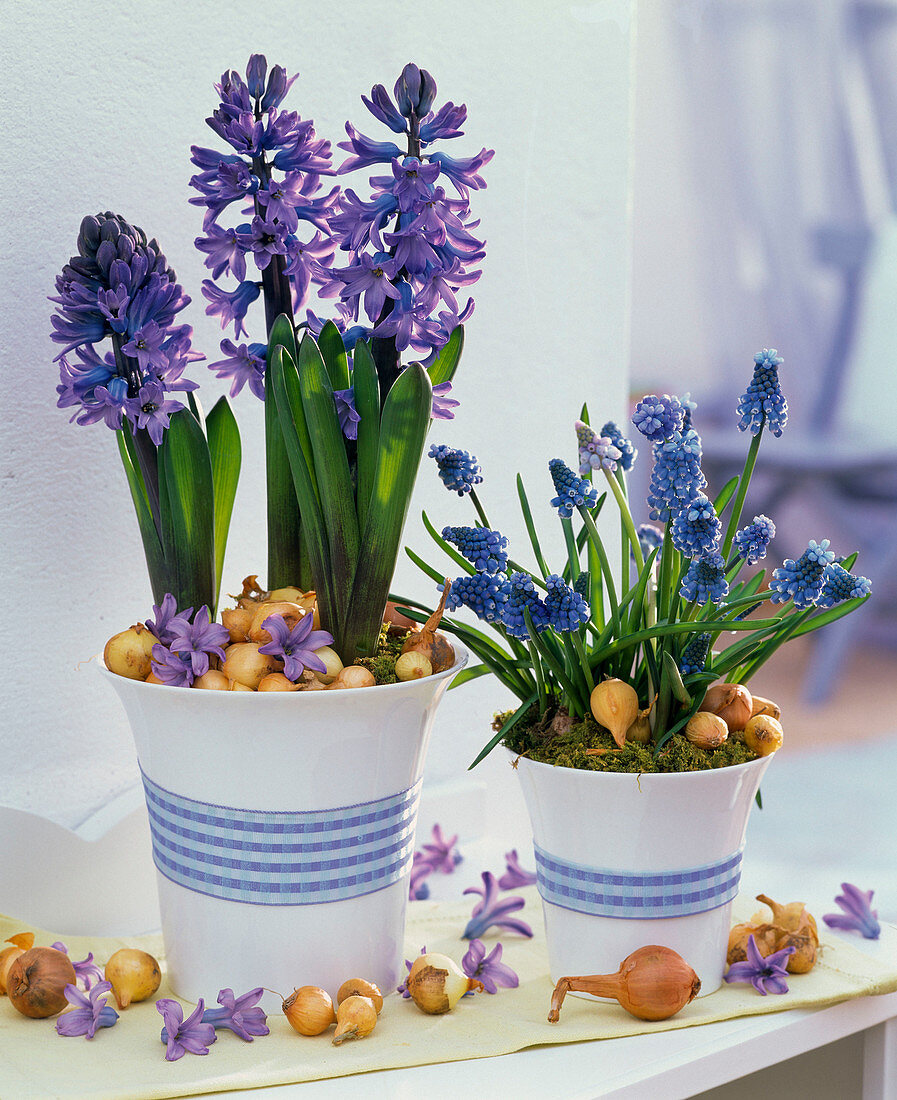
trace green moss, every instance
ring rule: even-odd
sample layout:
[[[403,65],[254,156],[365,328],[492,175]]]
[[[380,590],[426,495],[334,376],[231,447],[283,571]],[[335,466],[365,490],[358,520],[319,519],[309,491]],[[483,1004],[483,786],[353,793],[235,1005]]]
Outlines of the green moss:
[[[674,734],[656,756],[653,744],[626,743],[623,748],[617,748],[610,733],[588,716],[571,724],[565,715],[557,716],[553,723],[541,720],[535,709],[518,723],[504,740],[505,747],[534,761],[565,767],[587,770],[638,773],[676,772],[708,770],[746,762],[757,757],[742,742],[731,739],[718,749],[710,751],[693,746],[682,734]],[[499,729],[512,712],[495,716],[494,728]]]
[[[377,685],[396,683],[395,664],[405,640],[405,636],[391,637],[385,632],[388,624],[384,624],[379,637],[376,651],[373,655],[357,659],[354,664],[363,666],[369,670],[375,678]]]

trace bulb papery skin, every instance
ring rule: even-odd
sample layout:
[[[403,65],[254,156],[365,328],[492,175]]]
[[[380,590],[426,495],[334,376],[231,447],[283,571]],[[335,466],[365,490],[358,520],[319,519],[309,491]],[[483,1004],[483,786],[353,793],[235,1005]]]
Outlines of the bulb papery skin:
[[[370,999],[374,1005],[378,1014],[383,1010],[383,997],[379,987],[372,983],[360,978],[352,978],[344,982],[340,987],[337,994],[337,1003],[341,1004],[347,997],[360,995]]]
[[[751,693],[742,685],[725,683],[714,685],[708,689],[701,704],[701,711],[718,715],[726,724],[729,732],[743,730],[748,721],[752,717],[753,707]]]
[[[332,1045],[339,1045],[346,1041],[364,1038],[371,1033],[376,1025],[378,1014],[374,1003],[370,998],[359,995],[354,995],[346,998],[339,1006],[337,1012],[337,1027],[332,1040]]]
[[[110,982],[118,1007],[124,1011],[130,1004],[146,1000],[157,991],[161,982],[161,972],[158,961],[150,954],[135,948],[122,948],[115,952],[107,962],[104,974],[106,980]]]
[[[331,684],[327,685],[327,690],[338,689],[354,689],[374,686],[376,682],[372,673],[366,668],[360,665],[351,665],[343,667]]]
[[[43,1019],[57,1014],[69,1005],[64,993],[65,985],[75,985],[77,981],[73,965],[67,956],[54,948],[38,947],[29,950],[15,958],[7,973],[7,992],[11,1003],[21,1014],[31,1018]]]
[[[280,615],[291,630],[304,616],[306,612],[299,604],[283,601],[281,602],[268,602],[261,605],[255,612],[249,632],[250,641],[263,645],[272,640],[270,632],[262,627],[262,623],[269,617],[273,615]]]
[[[298,1033],[305,1036],[317,1036],[327,1030],[336,1020],[332,999],[326,991],[318,987],[307,985],[294,990],[283,1002],[282,1009],[292,1028]]]
[[[313,674],[319,683],[326,685],[332,683],[344,668],[341,658],[330,646],[322,646],[314,651],[316,656],[324,663],[327,669],[326,674],[315,670]]]
[[[288,586],[273,590],[268,593],[268,600],[271,602],[288,602],[297,603],[306,595],[301,589],[291,586]]]
[[[255,608],[238,607],[233,609],[226,609],[221,612],[221,618],[222,624],[228,631],[231,643],[249,642],[249,634],[255,614]]]
[[[632,686],[619,679],[613,678],[603,681],[595,686],[590,697],[590,708],[596,721],[610,731],[618,747],[622,748],[625,743],[627,732],[639,716],[638,695]]]
[[[299,685],[291,681],[282,673],[271,673],[264,677],[260,682],[257,689],[259,692],[274,691],[276,692],[283,691],[291,692],[299,690]]]
[[[433,666],[425,653],[417,650],[410,650],[400,654],[395,664],[395,673],[398,680],[404,682],[429,676],[433,674]]]
[[[709,712],[699,711],[690,719],[685,728],[684,733],[687,739],[693,744],[700,748],[712,750],[720,746],[727,740],[729,731],[724,719],[717,715]]]
[[[781,708],[773,701],[757,695],[752,695],[752,711],[751,718],[760,715],[770,716],[779,722],[781,718]]]
[[[151,662],[153,644],[157,644],[158,640],[143,624],[139,623],[113,636],[106,644],[103,655],[104,662],[109,671],[127,678],[145,681],[152,671]]]
[[[211,669],[204,674],[193,681],[192,688],[197,689],[228,691],[230,687],[230,682],[225,674],[219,670]]]
[[[255,691],[264,677],[273,672],[282,671],[282,662],[276,657],[259,653],[259,643],[234,643],[225,650],[225,659],[221,671],[231,680],[237,681]]]
[[[16,959],[33,947],[34,939],[33,933],[28,932],[17,934],[9,938],[6,942],[11,945],[0,951],[0,995],[5,995],[7,991],[7,978],[9,970]]]
[[[760,714],[751,718],[745,727],[744,734],[745,743],[751,750],[762,756],[770,755],[778,750],[783,744],[783,728],[776,719],[768,715]]]
[[[483,983],[468,977],[452,959],[442,954],[433,953],[419,956],[414,962],[406,982],[407,991],[417,1007],[427,1014],[439,1015],[451,1011],[465,993],[471,990],[482,991]]]

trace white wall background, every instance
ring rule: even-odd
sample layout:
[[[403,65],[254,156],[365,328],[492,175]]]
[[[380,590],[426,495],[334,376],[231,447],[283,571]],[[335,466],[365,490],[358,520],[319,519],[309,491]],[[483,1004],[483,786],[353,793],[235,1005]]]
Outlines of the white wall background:
[[[516,519],[514,473],[523,472],[547,530],[554,527],[547,459],[576,457],[571,424],[585,398],[596,416],[623,416],[627,374],[629,121],[631,0],[484,2],[473,0],[323,4],[251,5],[225,0],[155,0],[135,6],[77,0],[68,4],[25,2],[4,14],[6,59],[0,92],[3,126],[0,328],[3,441],[0,523],[8,613],[0,619],[5,691],[0,741],[0,804],[38,812],[71,827],[136,778],[136,762],[124,714],[87,662],[111,634],[148,615],[151,601],[140,542],[112,433],[102,425],[77,427],[55,405],[55,348],[48,336],[54,276],[71,255],[82,215],[112,208],[156,236],[194,302],[182,317],[195,326],[195,346],[214,360],[222,333],[204,313],[199,284],[206,273],[192,242],[200,230],[201,212],[188,204],[189,145],[218,142],[203,120],[217,104],[212,86],[225,68],[243,68],[251,51],[301,73],[288,102],[335,143],[347,117],[367,133],[377,131],[358,98],[377,82],[391,85],[404,63],[412,59],[435,74],[442,99],[467,102],[470,123],[452,153],[495,148],[486,191],[474,196],[489,251],[455,391],[463,404],[453,425],[436,424],[430,439],[473,450],[487,471],[482,499],[525,561],[523,527]],[[235,403],[245,453],[222,588],[232,591],[247,572],[264,573],[266,549],[261,405],[246,392]],[[486,736],[492,712],[505,701],[483,680],[448,697],[430,758],[439,778],[461,773]],[[416,516],[425,505],[437,524],[468,522],[466,502],[446,493],[425,461],[406,539],[420,550],[426,537]],[[407,563],[400,566],[395,588],[428,597],[432,587]],[[224,390],[201,364],[194,369],[207,408]],[[260,309],[251,335],[264,336]]]

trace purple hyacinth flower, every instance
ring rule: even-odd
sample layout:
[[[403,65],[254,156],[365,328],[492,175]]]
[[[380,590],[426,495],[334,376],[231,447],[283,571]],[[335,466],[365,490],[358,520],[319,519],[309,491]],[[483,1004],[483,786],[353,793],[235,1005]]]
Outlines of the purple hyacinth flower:
[[[124,401],[124,411],[137,430],[146,429],[153,443],[158,447],[161,443],[164,432],[168,427],[171,414],[185,407],[181,402],[165,400],[165,391],[162,385],[153,378],[140,387],[136,398],[130,398]]]
[[[281,657],[284,661],[284,675],[293,682],[297,681],[306,667],[321,672],[327,672],[324,662],[313,651],[334,641],[333,636],[329,632],[321,630],[313,630],[313,615],[307,614],[291,629],[282,615],[270,615],[261,626],[271,634],[273,640],[259,647],[259,653]]]
[[[467,976],[482,982],[486,993],[495,994],[498,986],[509,988],[517,988],[519,984],[519,977],[508,965],[501,962],[503,948],[500,943],[496,944],[492,952],[487,955],[485,946],[480,939],[473,939],[467,952],[461,962],[462,969]]]
[[[242,283],[246,275],[245,247],[237,238],[236,231],[233,227],[223,228],[212,222],[206,229],[207,237],[197,237],[194,242],[195,247],[206,255],[205,265],[211,269],[213,279],[217,279],[226,272],[233,274]]]
[[[257,1005],[264,991],[262,987],[258,987],[235,999],[233,989],[227,988],[220,990],[217,1000],[222,1007],[215,1009],[206,1009],[202,1016],[202,1023],[212,1025],[216,1030],[222,1028],[230,1030],[240,1038],[247,1042],[252,1042],[254,1037],[267,1035],[271,1032],[266,1023],[267,1017],[262,1008]]]
[[[185,658],[160,643],[152,646],[151,668],[156,677],[168,686],[191,687],[195,677],[192,668],[192,663],[189,656]]]
[[[499,901],[499,886],[493,874],[487,871],[482,873],[483,888],[473,887],[464,890],[464,894],[473,893],[481,895],[482,899],[474,908],[471,918],[461,937],[470,940],[479,938],[491,927],[513,931],[531,939],[533,935],[532,928],[525,922],[508,915],[524,907],[526,899],[516,896],[506,897]]]
[[[208,606],[204,605],[196,613],[192,623],[187,622],[183,617],[177,617],[170,622],[169,628],[172,638],[170,649],[186,661],[190,660],[191,670],[195,678],[204,675],[209,669],[209,654],[213,654],[223,661],[226,659],[223,646],[229,642],[228,630],[220,624],[210,621],[210,614]]]
[[[162,997],[155,1002],[155,1006],[163,1017],[164,1024],[160,1037],[162,1042],[167,1044],[166,1060],[173,1061],[180,1059],[187,1052],[197,1055],[208,1055],[210,1046],[218,1039],[212,1024],[202,1022],[205,1009],[204,1000],[200,998],[193,1013],[185,1020],[183,1016],[183,1008],[176,1000]]]
[[[536,884],[537,876],[535,872],[528,872],[519,865],[517,849],[513,849],[505,854],[506,864],[506,871],[498,880],[499,887],[503,890],[515,889]]]
[[[145,372],[151,370],[158,357],[161,346],[167,334],[155,321],[148,321],[137,330],[129,341],[122,346],[122,353],[137,359],[141,370]]]
[[[835,897],[836,904],[844,911],[840,914],[825,914],[822,919],[828,927],[849,931],[858,931],[866,939],[878,939],[882,930],[877,918],[877,910],[871,910],[871,903],[874,891],[862,891],[850,883],[841,883],[843,894]]]
[[[457,834],[447,839],[443,835],[440,824],[434,824],[430,842],[423,844],[423,853],[434,871],[446,874],[454,872],[455,868],[464,859],[456,847],[458,837]]]
[[[70,960],[75,971],[76,979],[83,984],[85,991],[89,991],[94,983],[103,980],[103,972],[97,964],[93,962],[94,957],[92,952],[88,952],[86,958],[80,961]],[[68,956],[68,948],[61,940],[50,945],[55,949]]]
[[[354,391],[351,387],[347,389],[334,391],[334,397],[337,414],[341,430],[347,439],[356,440],[358,431],[357,425],[362,418],[355,408]]]
[[[728,983],[746,981],[751,982],[757,992],[764,996],[769,993],[783,994],[788,992],[786,963],[788,958],[797,950],[794,946],[789,946],[769,955],[764,958],[758,948],[752,934],[746,944],[747,959],[731,964],[723,979]]]
[[[410,999],[411,996],[407,989],[407,975],[406,977],[406,981],[396,987],[396,992],[400,993],[404,999]],[[413,964],[412,960],[405,959],[406,970],[410,973]],[[423,946],[420,951],[421,956],[426,954],[427,950],[426,946]]]
[[[160,605],[153,605],[153,618],[145,621],[145,625],[164,647],[169,645],[172,638],[170,627],[172,620],[178,615],[176,602],[174,596],[170,593],[166,593]],[[192,607],[179,614],[188,621],[193,612]]]
[[[76,985],[70,984],[65,986],[64,995],[73,1009],[60,1016],[56,1024],[57,1034],[66,1037],[84,1036],[88,1039],[93,1039],[98,1029],[115,1025],[120,1016],[107,1002],[106,996],[113,988],[108,981],[99,981],[88,994],[81,992]]]
[[[221,327],[224,328],[231,323],[235,323],[235,335],[239,336],[246,333],[244,321],[249,305],[259,297],[261,285],[252,281],[241,282],[232,292],[223,291],[210,280],[203,280],[202,293],[210,303],[206,308],[206,313],[211,316],[219,315],[221,319]]]
[[[460,402],[450,397],[452,382],[444,382],[433,386],[433,395],[431,415],[433,419],[454,419],[453,409],[459,406]]]
[[[220,342],[220,349],[226,358],[209,364],[209,368],[215,371],[218,378],[231,380],[230,396],[235,397],[247,383],[250,390],[260,401],[265,399],[266,348],[264,344],[257,343],[237,345],[228,338]]]
[[[409,899],[413,901],[418,900],[426,900],[430,894],[429,886],[425,880],[433,872],[434,868],[422,851],[415,851],[409,878]]]

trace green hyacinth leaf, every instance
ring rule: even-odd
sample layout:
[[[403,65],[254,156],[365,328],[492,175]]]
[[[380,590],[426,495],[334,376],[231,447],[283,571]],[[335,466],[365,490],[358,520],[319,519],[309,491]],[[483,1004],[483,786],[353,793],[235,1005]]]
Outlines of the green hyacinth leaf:
[[[435,386],[452,380],[458,366],[463,349],[464,337],[463,325],[457,325],[453,331],[447,342],[440,350],[436,358],[427,368],[431,383]]]
[[[356,411],[360,417],[357,429],[356,452],[356,507],[360,532],[364,530],[376,472],[380,435],[380,397],[378,376],[369,346],[364,340],[356,344],[353,354],[353,384]]]
[[[206,431],[211,463],[214,504],[214,534],[216,581],[216,603],[220,595],[220,588],[227,541],[235,496],[241,468],[242,452],[239,429],[229,402],[222,396],[206,418]]]
[[[347,355],[341,334],[334,323],[328,320],[323,327],[317,341],[318,348],[325,363],[333,390],[345,390],[349,388],[350,382]]]

